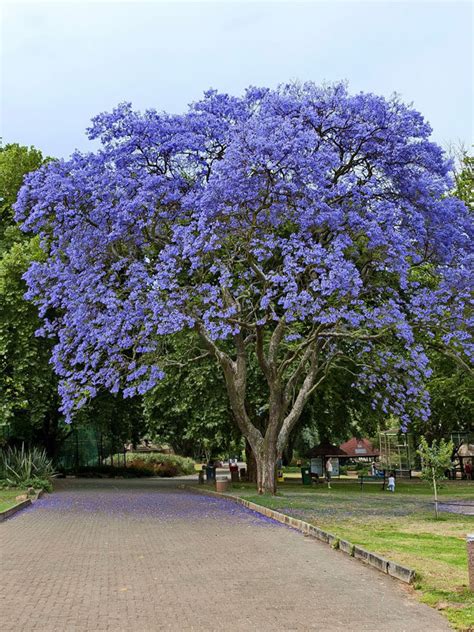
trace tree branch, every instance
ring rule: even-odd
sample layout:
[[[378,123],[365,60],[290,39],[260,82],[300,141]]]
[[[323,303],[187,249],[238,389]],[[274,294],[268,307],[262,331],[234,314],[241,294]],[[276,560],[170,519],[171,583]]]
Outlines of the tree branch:
[[[270,340],[268,354],[268,363],[272,371],[276,372],[276,362],[280,343],[283,337],[284,332],[286,324],[285,319],[282,317],[278,322],[278,323],[274,330]]]
[[[242,334],[237,334],[234,338],[237,353],[235,361],[225,353],[221,351],[210,337],[202,323],[197,322],[196,327],[198,333],[207,349],[214,355],[222,368],[229,398],[229,402],[236,421],[242,433],[246,436],[255,452],[263,441],[262,434],[252,423],[247,413],[245,404],[246,394],[246,355],[245,342]]]
[[[256,351],[257,357],[260,367],[266,378],[268,382],[271,378],[271,373],[269,365],[266,356],[265,356],[263,331],[261,326],[256,326]]]

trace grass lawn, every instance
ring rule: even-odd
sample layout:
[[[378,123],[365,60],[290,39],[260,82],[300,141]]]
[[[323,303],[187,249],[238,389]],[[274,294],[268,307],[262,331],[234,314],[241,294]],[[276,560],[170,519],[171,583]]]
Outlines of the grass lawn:
[[[0,512],[8,509],[22,501],[16,500],[16,496],[26,493],[26,490],[19,488],[15,488],[13,489],[0,489]]]
[[[383,492],[379,483],[366,483],[361,491],[359,482],[347,480],[333,481],[331,491],[323,484],[308,487],[289,481],[279,485],[277,497],[264,497],[256,495],[254,486],[244,484],[234,487],[233,492],[252,501],[314,524],[340,537],[414,569],[417,573],[416,592],[420,600],[441,610],[458,630],[474,630],[474,595],[468,588],[466,534],[474,532],[474,516],[443,513],[439,519],[435,520],[430,486],[422,481],[397,481],[396,493]],[[440,492],[441,501],[464,501],[474,504],[474,482],[469,481],[445,482]]]

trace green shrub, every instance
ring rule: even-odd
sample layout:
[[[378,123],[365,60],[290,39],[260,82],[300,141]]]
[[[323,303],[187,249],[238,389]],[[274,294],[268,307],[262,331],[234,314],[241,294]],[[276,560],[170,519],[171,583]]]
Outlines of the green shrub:
[[[48,480],[54,473],[54,469],[51,461],[46,454],[46,452],[35,447],[28,449],[22,444],[21,448],[13,448],[9,447],[3,450],[0,454],[0,478],[4,480],[11,485],[24,485],[26,481],[37,479]]]
[[[154,476],[155,474],[155,464],[151,462],[148,462],[143,459],[139,458],[134,458],[134,459],[127,461],[127,470],[135,470],[139,472],[147,472],[147,475]]]
[[[195,470],[194,467],[194,460],[190,458],[172,454],[150,453],[129,453],[126,458],[135,457],[145,460],[144,461],[163,465],[166,464],[172,464],[178,469],[178,473],[175,475],[186,474],[193,474]]]
[[[158,464],[155,468],[155,472],[157,476],[170,478],[172,477],[179,476],[181,473],[180,468],[174,463],[169,462],[165,463]]]
[[[177,464],[170,461],[160,462],[149,459],[144,459],[140,457],[136,457],[128,462],[127,469],[135,470],[136,469],[149,471],[151,476],[168,477],[174,477],[179,475],[182,473],[182,469]]]
[[[169,464],[176,468],[176,473],[169,475],[174,476],[193,474],[195,471],[194,464],[194,460],[190,458],[172,454],[132,452],[128,452],[126,457],[127,461],[127,466],[134,462],[140,461],[143,464],[161,465],[163,470],[164,471],[173,471],[172,468],[163,467]]]
[[[194,460],[176,455],[172,455],[157,453],[151,453],[129,452],[127,456],[126,466],[120,465],[112,465],[112,458],[107,458],[105,464],[100,466],[93,466],[81,467],[76,471],[76,475],[83,477],[110,477],[119,476],[128,478],[137,477],[157,476],[162,477],[172,477],[194,473]],[[119,462],[116,454],[113,456],[113,462]]]
[[[49,479],[35,478],[25,480],[21,483],[26,487],[31,487],[37,490],[42,490],[46,492],[52,492],[53,488],[51,481]]]

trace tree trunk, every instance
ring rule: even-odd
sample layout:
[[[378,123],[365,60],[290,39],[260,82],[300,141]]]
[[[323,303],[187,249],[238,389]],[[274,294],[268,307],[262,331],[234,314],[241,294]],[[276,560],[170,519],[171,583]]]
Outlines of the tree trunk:
[[[247,357],[246,340],[240,332],[234,336],[236,353],[235,359],[220,350],[201,322],[196,324],[197,331],[206,347],[219,363],[224,375],[230,406],[236,422],[242,434],[251,445],[257,464],[257,489],[259,494],[276,494],[276,469],[277,459],[287,447],[290,434],[300,417],[305,404],[314,388],[324,379],[325,374],[315,384],[315,378],[319,368],[317,361],[317,349],[315,345],[310,345],[303,351],[291,379],[286,381],[286,385],[282,383],[282,378],[278,363],[278,347],[284,334],[285,322],[282,318],[272,333],[266,355],[264,348],[264,342],[260,328],[256,330],[257,354],[262,371],[266,378],[270,392],[268,414],[268,421],[265,432],[259,430],[252,421],[246,407]],[[308,362],[311,365],[303,379],[302,370]],[[299,388],[297,381],[303,380]]]
[[[267,494],[276,495],[276,476],[277,454],[276,445],[270,444],[269,446],[265,441],[260,450],[260,453],[257,458],[257,489],[259,494]]]
[[[247,471],[247,478],[248,482],[257,483],[257,463],[255,455],[247,439],[245,439],[245,448]]]

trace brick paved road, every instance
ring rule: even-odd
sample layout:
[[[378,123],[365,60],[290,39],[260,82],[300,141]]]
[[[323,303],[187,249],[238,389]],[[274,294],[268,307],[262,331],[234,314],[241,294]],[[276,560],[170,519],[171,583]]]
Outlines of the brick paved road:
[[[173,482],[145,480],[68,480],[59,482],[57,492],[0,525],[0,626],[2,632],[44,631],[49,632],[152,632],[160,630],[195,631],[351,631],[436,632],[450,629],[437,612],[414,601],[400,584],[316,541],[227,501],[186,493],[175,488]]]

